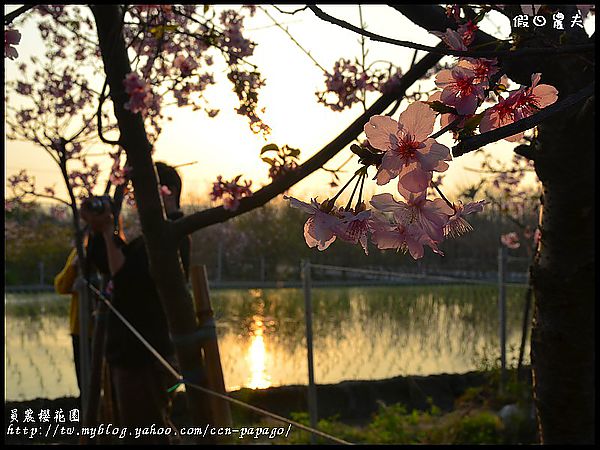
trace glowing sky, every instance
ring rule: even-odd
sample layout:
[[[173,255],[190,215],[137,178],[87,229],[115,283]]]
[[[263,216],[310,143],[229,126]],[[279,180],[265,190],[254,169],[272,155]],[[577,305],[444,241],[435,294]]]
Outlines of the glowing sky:
[[[162,134],[156,144],[155,160],[162,160],[174,165],[195,161],[199,163],[180,168],[184,183],[183,197],[206,203],[212,182],[221,174],[226,180],[240,174],[253,181],[253,190],[268,182],[268,166],[257,157],[261,147],[267,143],[287,144],[302,150],[301,161],[305,161],[335,137],[363,111],[360,105],[338,114],[316,102],[315,92],[324,88],[323,72],[259,9],[255,16],[245,20],[246,36],[258,43],[251,61],[257,64],[267,83],[260,93],[260,107],[267,107],[263,119],[272,127],[272,135],[267,141],[251,132],[245,118],[236,114],[237,99],[223,73],[224,65],[220,62],[214,65],[217,85],[208,89],[207,95],[212,107],[222,110],[214,120],[199,111],[195,112],[188,108],[176,108],[172,111],[173,121],[165,123]],[[353,59],[361,54],[357,35],[320,20],[309,9],[293,15],[283,15],[269,7],[269,12],[280,21],[299,42],[326,69],[331,70],[335,61],[341,57]],[[23,168],[36,177],[39,186],[55,185],[59,193],[64,192],[60,181],[58,169],[44,152],[29,143],[7,141],[5,157],[5,178]],[[435,46],[440,40],[415,25],[393,9],[383,5],[363,5],[363,16],[369,30],[387,36]],[[401,66],[405,72],[410,65],[414,50],[369,41],[367,61],[385,60]],[[463,187],[478,180],[477,174],[463,170],[464,167],[479,167],[476,158],[470,154],[451,162],[445,181],[451,194],[454,186]],[[318,195],[322,198],[330,193],[329,183],[332,175],[319,170],[291,189],[292,194],[303,198]],[[21,30],[22,38],[18,50],[24,59],[39,52],[41,41],[36,26],[31,24]],[[326,12],[358,25],[359,12],[357,5],[323,6]],[[499,37],[506,37],[510,27],[507,19],[497,13],[492,21],[482,22],[482,29]],[[489,145],[503,159],[511,159],[513,145],[504,142]],[[337,167],[350,156],[350,150],[345,150],[325,166],[331,168]],[[367,194],[393,190],[395,183],[379,188],[373,182],[366,187]],[[5,78],[15,77],[17,61],[6,60]],[[108,158],[89,158],[107,170],[111,166]],[[341,175],[343,179],[349,177],[357,165],[354,161],[346,166],[347,173]],[[433,83],[419,82],[416,86],[431,90]],[[439,141],[451,147],[452,141],[447,134]],[[106,148],[98,144],[92,153],[103,152]],[[295,5],[284,5],[286,11],[295,10]],[[408,104],[404,102],[394,119]],[[378,97],[373,93],[370,104]],[[217,5],[218,11],[227,5]],[[16,7],[5,7],[6,12]]]

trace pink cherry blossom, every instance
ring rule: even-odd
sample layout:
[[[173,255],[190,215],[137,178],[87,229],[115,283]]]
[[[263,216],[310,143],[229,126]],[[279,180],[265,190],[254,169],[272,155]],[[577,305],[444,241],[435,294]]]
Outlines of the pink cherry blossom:
[[[173,66],[178,69],[183,77],[186,77],[190,75],[194,69],[196,69],[198,66],[197,62],[191,57],[186,57],[180,54],[175,58],[173,62]]]
[[[172,193],[170,189],[165,185],[161,185],[160,188],[160,192],[162,196],[168,196],[172,195]]]
[[[10,29],[5,31],[5,46],[4,50],[5,58],[7,57],[10,59],[15,59],[18,57],[18,53],[15,47],[12,46],[19,44],[21,39],[21,33],[17,30]]]
[[[480,101],[485,97],[484,90],[485,86],[482,82],[477,82],[477,76],[474,71],[458,65],[451,70],[443,70],[439,72],[436,78],[436,85],[442,88],[441,100],[444,104],[455,107],[459,115],[464,115],[473,114],[476,110]]]
[[[110,181],[113,185],[118,186],[126,182],[130,169],[129,167],[125,167],[121,168],[120,165],[120,159],[118,154],[115,154],[113,157],[114,160],[109,177]]]
[[[443,172],[448,168],[448,164],[443,161],[451,160],[449,148],[428,137],[432,133],[435,120],[435,113],[425,102],[414,102],[401,114],[398,122],[387,116],[375,116],[371,118],[364,128],[369,144],[374,148],[385,152],[376,175],[377,185],[383,185],[399,175],[399,185],[413,192],[420,192],[426,189],[431,178],[431,171]]]
[[[510,249],[516,249],[520,247],[519,237],[518,236],[516,232],[510,232],[510,233],[503,235],[502,235],[500,239],[503,245]]]
[[[355,244],[359,243],[367,256],[368,254],[367,244],[369,227],[369,221],[371,217],[371,210],[366,210],[355,213],[352,211],[346,211],[340,212],[341,221],[334,229],[336,236],[345,241]]]
[[[462,116],[451,113],[440,113],[440,126],[443,128],[453,123],[455,124],[451,128],[455,139],[459,138],[458,137],[458,130],[464,127],[466,121],[474,116],[471,114]],[[438,91],[429,96],[428,102],[441,101],[441,95],[442,91]]]
[[[457,4],[451,4],[446,6],[446,16],[450,18],[453,18],[457,23],[460,19],[461,9],[461,5]]]
[[[462,36],[460,33],[449,28],[447,28],[446,32],[431,31],[431,33],[440,38],[450,49],[460,51],[467,51],[467,46],[466,46]]]
[[[234,212],[239,206],[241,198],[247,197],[252,195],[250,188],[252,181],[245,181],[243,185],[239,183],[241,176],[240,174],[231,181],[223,181],[221,176],[217,176],[217,181],[213,185],[213,189],[210,195],[212,201],[223,198],[223,208]]]
[[[125,109],[130,110],[133,114],[140,112],[144,115],[149,107],[152,103],[152,94],[149,87],[144,80],[141,79],[134,71],[128,74],[123,82],[126,92],[130,97],[129,101],[125,103]]]
[[[398,223],[406,225],[410,225],[419,226],[434,242],[442,242],[444,235],[443,230],[447,223],[450,216],[454,215],[454,210],[440,198],[433,200],[426,199],[426,190],[418,194],[407,191],[400,192],[407,201],[396,201],[392,194],[386,193],[373,196],[370,202],[373,207],[382,212],[391,212]]]
[[[307,245],[311,248],[317,247],[321,251],[326,249],[337,239],[336,230],[340,230],[341,220],[337,214],[337,210],[333,208],[327,212],[328,202],[327,200],[319,204],[316,199],[312,199],[310,204],[301,201],[291,197],[284,196],[285,199],[290,201],[290,206],[300,209],[310,214],[304,226],[304,235]]]
[[[463,24],[458,27],[457,31],[461,37],[463,43],[467,47],[471,45],[475,37],[475,34],[478,29],[478,26],[470,20]]]
[[[555,87],[545,84],[538,84],[542,74],[537,73],[532,75],[532,86],[519,89],[510,93],[508,97],[499,101],[495,106],[486,110],[479,126],[480,132],[483,133],[512,123],[529,116],[541,109],[556,102],[558,95],[558,91]],[[504,139],[513,142],[520,140],[523,136],[523,132],[521,132]]]
[[[474,82],[482,85],[486,90],[489,86],[489,78],[499,71],[497,59],[495,58],[490,59],[482,58],[464,58],[459,61],[458,65],[467,69],[472,70],[475,75]]]
[[[455,213],[449,218],[447,223],[444,228],[444,236],[457,237],[468,232],[473,230],[472,226],[465,220],[465,216],[474,213],[483,211],[484,206],[487,202],[484,200],[474,202],[470,202],[464,205],[459,201],[458,203],[454,203],[454,207]]]
[[[424,245],[428,245],[434,252],[443,255],[443,254],[437,247],[436,243],[419,227],[413,224],[406,225],[401,223],[389,223],[385,218],[378,215],[374,215],[369,223],[372,233],[372,241],[376,244],[379,249],[394,249],[405,253],[408,251],[415,260],[422,258],[424,255]]]

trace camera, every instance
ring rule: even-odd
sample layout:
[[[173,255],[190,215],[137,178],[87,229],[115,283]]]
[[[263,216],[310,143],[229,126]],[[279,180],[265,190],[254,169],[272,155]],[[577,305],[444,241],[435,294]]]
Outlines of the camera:
[[[104,213],[106,208],[112,203],[111,199],[107,194],[102,196],[93,196],[88,198],[83,202],[82,207],[95,214],[100,214]]]

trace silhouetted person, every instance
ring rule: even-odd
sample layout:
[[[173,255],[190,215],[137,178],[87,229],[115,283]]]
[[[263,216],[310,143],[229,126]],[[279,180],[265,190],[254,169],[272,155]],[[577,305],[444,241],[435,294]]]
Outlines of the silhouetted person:
[[[162,356],[173,364],[174,360],[174,348],[170,339],[166,317],[150,272],[143,236],[137,238],[127,244],[113,235],[114,222],[110,207],[99,214],[82,209],[82,215],[96,233],[90,238],[96,242],[103,241],[104,254],[97,252],[95,264],[103,268],[112,277],[112,304]],[[137,427],[148,427],[154,424],[159,428],[171,425],[168,417],[170,402],[167,390],[177,381],[115,314],[110,312],[107,326],[106,357],[110,365],[116,400],[120,426]],[[162,192],[167,218],[174,220],[184,215],[180,210],[181,179],[175,169],[163,163],[156,163],[161,186],[167,186]],[[179,250],[186,276],[188,272],[191,240],[189,236],[182,240]],[[169,437],[163,436],[146,436],[141,439],[132,439],[132,442],[169,443]]]

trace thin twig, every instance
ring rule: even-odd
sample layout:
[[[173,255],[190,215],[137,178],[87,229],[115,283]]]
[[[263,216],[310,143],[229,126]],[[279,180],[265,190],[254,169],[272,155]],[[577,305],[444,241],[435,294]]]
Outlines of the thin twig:
[[[464,139],[452,149],[452,156],[457,157],[478,149],[487,144],[498,141],[534,127],[550,117],[586,99],[594,94],[595,83],[593,82],[578,92],[541,110],[535,114],[506,126],[501,127],[485,133]]]
[[[268,11],[264,7],[258,6],[259,9],[264,12],[266,16],[274,22],[272,23],[286,33],[293,43],[305,53],[318,68],[322,70],[326,75],[330,73],[322,66],[319,63],[311,54],[311,53],[304,48],[291,34],[287,28],[278,23],[276,19],[270,15]]]
[[[197,230],[229,219],[259,207],[263,205],[327,163],[331,158],[348,145],[364,130],[364,126],[373,115],[381,114],[388,108],[390,104],[404,96],[407,90],[441,59],[441,55],[435,54],[427,54],[410,70],[403,75],[397,84],[390,91],[385,93],[363,114],[352,123],[333,140],[295,170],[286,174],[255,192],[252,196],[241,199],[239,207],[236,211],[225,210],[223,206],[208,209],[185,216],[173,222],[173,231],[178,236],[184,236]]]
[[[305,6],[301,8],[299,8],[293,11],[288,12],[281,9],[278,6],[274,5],[270,5],[272,6],[279,12],[283,14],[286,14],[293,15],[299,12],[306,10],[308,7],[309,6]]]
[[[465,117],[458,117],[458,118],[451,122],[447,125],[430,136],[429,137],[429,138],[434,139],[436,139],[447,131],[451,130],[458,122],[464,118]]]
[[[308,5],[309,9],[314,12],[316,16],[323,20],[370,38],[372,40],[428,52],[438,54],[462,57],[509,57],[513,58],[520,57],[528,57],[534,55],[557,55],[567,53],[573,53],[593,51],[596,44],[585,44],[568,46],[564,46],[556,48],[552,47],[527,48],[511,51],[465,51],[439,48],[386,37],[364,30],[347,22],[329,15],[314,5]]]
[[[10,25],[17,17],[34,8],[40,5],[25,5],[21,7],[20,7],[14,11],[5,15],[5,26]]]
[[[450,206],[455,212],[456,210],[454,206],[445,196],[439,188],[437,184],[437,183],[432,182],[431,184],[440,196],[446,203],[449,207]]]

